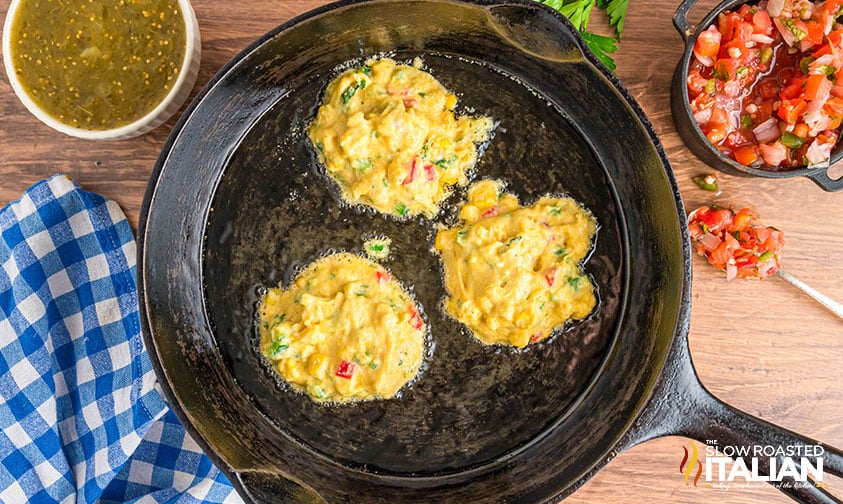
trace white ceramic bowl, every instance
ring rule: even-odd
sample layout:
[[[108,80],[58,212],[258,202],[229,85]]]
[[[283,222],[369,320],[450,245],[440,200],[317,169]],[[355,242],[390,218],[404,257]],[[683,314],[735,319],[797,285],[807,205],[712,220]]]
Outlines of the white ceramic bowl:
[[[146,115],[131,123],[117,128],[100,130],[90,130],[73,127],[59,121],[45,112],[33,101],[22,87],[14,67],[11,55],[11,28],[16,11],[24,0],[12,0],[6,16],[2,38],[3,60],[7,75],[15,93],[24,106],[38,119],[55,130],[71,136],[91,140],[116,140],[134,137],[148,132],[161,125],[177,112],[190,94],[198,75],[201,57],[201,42],[198,22],[189,0],[178,0],[186,26],[186,49],[180,72],[172,89],[156,107]]]

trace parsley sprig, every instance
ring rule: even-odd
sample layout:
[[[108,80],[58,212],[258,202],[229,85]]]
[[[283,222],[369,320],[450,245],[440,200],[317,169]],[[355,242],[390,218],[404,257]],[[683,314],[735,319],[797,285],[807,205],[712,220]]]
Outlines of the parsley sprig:
[[[613,58],[609,55],[617,50],[616,42],[620,41],[628,6],[630,0],[536,0],[557,10],[568,19],[580,32],[588,46],[598,59],[614,72],[616,67]],[[609,21],[609,25],[615,28],[615,36],[613,37],[596,34],[587,31],[589,21],[592,10],[595,6],[606,11]]]

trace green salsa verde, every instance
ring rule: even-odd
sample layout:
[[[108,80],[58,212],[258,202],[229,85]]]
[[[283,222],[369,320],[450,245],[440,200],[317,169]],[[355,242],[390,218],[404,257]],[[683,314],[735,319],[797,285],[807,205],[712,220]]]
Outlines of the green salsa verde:
[[[73,127],[90,130],[110,129],[130,124],[152,111],[174,87],[183,63],[186,49],[186,26],[177,0],[23,0],[14,16],[11,32],[12,47],[11,56],[18,79],[29,97],[44,111],[59,121]]]

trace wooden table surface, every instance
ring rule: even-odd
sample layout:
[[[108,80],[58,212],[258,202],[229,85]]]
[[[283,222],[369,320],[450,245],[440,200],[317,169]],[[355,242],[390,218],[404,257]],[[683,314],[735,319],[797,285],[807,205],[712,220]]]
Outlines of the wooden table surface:
[[[835,446],[843,447],[843,381],[839,378],[843,357],[843,322],[779,279],[726,282],[723,275],[695,256],[690,344],[693,360],[704,384],[721,399],[751,414]],[[688,210],[707,202],[754,208],[764,221],[783,230],[787,241],[782,267],[833,298],[843,301],[843,194],[828,194],[804,177],[779,180],[734,177],[718,174],[723,193],[715,198],[697,188],[691,177],[712,172],[686,148],[673,127],[669,104],[669,87],[672,73],[683,50],[683,43],[670,21],[678,0],[631,0],[620,49],[616,54],[617,74],[647,114],[664,144]],[[136,228],[143,195],[157,155],[176,119],[148,134],[131,140],[98,143],[79,140],[55,132],[32,117],[17,100],[3,72],[0,91],[0,206],[17,198],[28,186],[59,171],[68,175],[86,188],[118,201]],[[629,503],[676,502],[791,502],[771,487],[723,490],[686,485],[678,469],[688,439],[671,437],[647,442],[621,454],[566,502],[604,502],[621,499]],[[226,0],[193,0],[203,39],[201,69],[194,93],[228,60],[262,34],[290,18],[325,3],[319,0],[251,0],[243,3]],[[716,2],[703,0],[690,16],[696,21]],[[827,479],[828,487],[843,496],[843,484]],[[602,19],[594,17],[591,28],[604,33]],[[836,177],[843,173],[839,166],[831,168]],[[4,17],[9,0],[0,5]]]

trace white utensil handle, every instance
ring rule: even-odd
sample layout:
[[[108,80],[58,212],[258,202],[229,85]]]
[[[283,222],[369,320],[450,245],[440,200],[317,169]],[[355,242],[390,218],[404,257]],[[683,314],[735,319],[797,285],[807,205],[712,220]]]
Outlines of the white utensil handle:
[[[843,320],[843,305],[801,281],[790,274],[779,269],[776,274],[781,278],[800,290],[815,300],[827,309]]]

